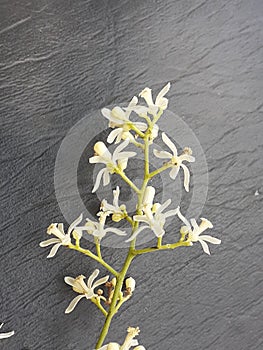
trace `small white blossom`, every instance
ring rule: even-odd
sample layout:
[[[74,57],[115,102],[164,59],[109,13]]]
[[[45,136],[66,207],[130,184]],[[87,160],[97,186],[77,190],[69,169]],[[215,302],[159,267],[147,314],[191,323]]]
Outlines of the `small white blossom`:
[[[113,189],[113,204],[109,204],[106,199],[103,199],[101,203],[101,207],[100,209],[104,212],[108,212],[106,213],[112,214],[112,219],[113,221],[118,222],[124,217],[124,212],[126,211],[126,207],[124,204],[120,205],[119,206],[119,201],[120,189],[118,185],[114,191]]]
[[[99,275],[99,271],[97,268],[91,275],[88,279],[87,283],[84,282],[85,276],[81,275],[75,278],[69,277],[68,276],[64,278],[65,283],[66,283],[71,286],[72,286],[73,290],[79,294],[80,294],[71,301],[69,305],[65,311],[66,314],[72,312],[76,306],[79,301],[83,298],[90,299],[98,297],[98,296],[94,291],[98,286],[103,285],[108,281],[109,277],[110,276],[106,276],[102,278],[101,278],[95,282],[94,281],[97,277]]]
[[[192,162],[196,161],[195,160],[195,159],[192,155],[191,156],[192,152],[190,148],[185,148],[182,154],[179,157],[178,154],[177,149],[174,143],[169,139],[167,135],[163,132],[162,135],[163,142],[171,149],[172,153],[172,154],[166,151],[159,151],[155,149],[153,151],[155,156],[159,158],[166,159],[170,159],[169,163],[172,165],[172,169],[169,174],[173,181],[176,177],[180,169],[181,166],[184,172],[184,187],[187,192],[189,192],[190,173],[188,169],[184,163],[183,165],[183,161]]]
[[[144,99],[149,107],[149,113],[155,115],[157,112],[159,108],[163,110],[167,109],[168,103],[168,99],[164,97],[166,95],[170,88],[170,83],[168,83],[159,93],[156,98],[155,102],[153,102],[152,94],[152,90],[151,89],[147,87],[143,90],[141,92],[139,95],[140,97],[144,98]]]
[[[0,334],[0,339],[5,339],[10,337],[14,335],[16,333],[13,331],[9,331],[11,332],[1,333]],[[4,323],[3,323],[1,324],[0,325],[0,329],[3,327]]]
[[[144,196],[143,206],[143,210],[144,214],[142,215],[136,215],[133,217],[134,221],[146,223],[148,226],[143,226],[137,229],[133,234],[127,241],[127,242],[131,241],[143,230],[147,228],[152,230],[154,234],[158,237],[162,237],[165,233],[164,226],[167,218],[172,216],[177,215],[178,209],[171,210],[164,213],[163,212],[171,203],[171,198],[161,205],[160,203],[155,203],[153,206],[153,197],[155,193],[155,189],[149,185],[146,190],[146,196]]]
[[[221,240],[216,238],[209,235],[201,235],[205,230],[209,228],[213,228],[213,224],[208,220],[204,218],[201,218],[201,223],[202,224],[198,225],[195,219],[190,219],[190,222],[183,216],[178,207],[178,216],[183,222],[186,226],[181,227],[181,232],[188,236],[188,240],[191,242],[199,242],[201,245],[203,249],[206,254],[210,255],[210,253],[208,245],[206,242],[208,242],[212,244],[220,244]]]
[[[133,293],[135,289],[136,283],[135,279],[131,277],[130,277],[125,280],[125,284],[126,290],[130,291],[128,292],[132,294]]]
[[[121,152],[128,144],[130,140],[126,140],[117,147],[116,148],[112,155],[104,143],[100,141],[94,145],[94,150],[96,155],[90,158],[89,162],[93,164],[98,163],[102,163],[106,165],[106,167],[100,170],[97,176],[92,192],[93,194],[98,188],[103,175],[103,185],[105,186],[110,183],[110,174],[114,174],[116,167],[123,171],[127,165],[128,158],[135,156],[137,154],[134,152]]]
[[[135,95],[130,102],[127,108],[126,107],[124,111],[121,107],[115,107],[111,110],[103,107],[102,112],[103,116],[109,120],[109,127],[115,128],[109,135],[106,142],[113,143],[115,139],[115,143],[119,143],[122,139],[124,140],[128,139],[129,140],[134,140],[134,136],[130,132],[133,124],[136,127],[141,131],[145,131],[147,129],[147,125],[145,123],[137,122],[130,122],[129,118],[132,111],[136,111],[138,113],[142,113],[146,111],[144,106],[137,106],[138,100]]]
[[[146,349],[142,346],[138,346],[139,344],[137,340],[133,338],[135,338],[138,334],[139,336],[140,331],[138,327],[136,328],[130,327],[127,329],[127,333],[128,333],[124,342],[121,346],[117,343],[110,343],[106,345],[97,350],[128,350],[132,347],[137,347],[133,349],[135,350],[144,350]]]
[[[108,232],[114,233],[120,236],[125,236],[126,234],[125,232],[120,230],[120,229],[112,227],[106,228],[104,227],[106,220],[107,216],[111,213],[107,212],[100,212],[97,214],[99,217],[98,221],[93,221],[87,218],[87,222],[86,222],[85,226],[81,227],[82,230],[86,230],[88,234],[90,234],[100,239],[101,240]]]
[[[81,237],[80,227],[79,229],[77,226],[82,220],[83,216],[82,213],[69,227],[67,232],[65,235],[64,229],[64,225],[61,223],[53,223],[49,226],[47,230],[47,234],[52,235],[53,235],[57,238],[52,238],[47,240],[40,243],[40,247],[45,247],[54,244],[47,258],[51,258],[54,257],[58,250],[60,246],[67,246],[72,243],[71,242],[71,234],[74,230],[78,236]]]

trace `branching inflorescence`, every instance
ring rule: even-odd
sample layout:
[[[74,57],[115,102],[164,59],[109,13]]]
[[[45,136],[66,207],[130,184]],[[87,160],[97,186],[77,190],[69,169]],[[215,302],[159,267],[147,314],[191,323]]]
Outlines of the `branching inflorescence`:
[[[97,279],[100,270],[96,269],[86,281],[86,277],[82,275],[75,277],[65,277],[65,281],[78,294],[70,303],[65,312],[71,313],[82,298],[89,300],[97,306],[105,318],[103,327],[96,345],[96,349],[105,350],[127,350],[134,347],[134,350],[141,350],[146,349],[134,339],[139,333],[139,329],[130,327],[126,338],[123,344],[113,343],[103,345],[113,318],[123,304],[130,299],[135,289],[135,280],[131,277],[127,278],[127,272],[133,260],[141,255],[162,250],[172,250],[176,248],[192,246],[196,242],[200,242],[205,253],[210,254],[207,242],[214,244],[221,244],[220,240],[209,235],[201,234],[207,229],[213,227],[212,223],[203,217],[199,226],[195,219],[187,220],[182,214],[179,207],[167,210],[172,202],[170,198],[163,203],[155,202],[155,188],[149,185],[149,181],[155,176],[168,169],[170,177],[174,180],[182,167],[184,175],[184,189],[189,192],[190,173],[186,164],[196,161],[189,147],[184,148],[181,155],[178,155],[177,147],[163,131],[161,137],[167,149],[160,151],[153,149],[154,156],[165,161],[157,170],[150,172],[149,164],[150,148],[159,131],[157,123],[168,105],[168,100],[165,96],[171,87],[169,82],[159,93],[154,103],[152,96],[151,89],[146,88],[138,95],[146,101],[147,106],[138,105],[138,98],[134,96],[127,108],[116,107],[111,110],[106,108],[102,109],[102,113],[109,121],[109,127],[113,128],[107,139],[107,143],[119,144],[112,154],[102,141],[97,142],[94,146],[95,155],[88,160],[93,164],[98,163],[104,166],[98,173],[92,192],[98,189],[102,180],[103,186],[109,185],[112,174],[116,174],[131,187],[137,197],[136,208],[127,209],[125,204],[119,204],[120,187],[118,185],[113,192],[113,201],[111,205],[106,199],[102,200],[97,222],[87,218],[85,225],[80,225],[83,219],[81,214],[70,226],[65,234],[63,224],[52,223],[47,229],[47,233],[55,237],[40,243],[40,247],[53,246],[47,258],[54,257],[60,246],[75,250],[93,259],[103,266],[113,277],[107,276]],[[101,242],[106,234],[116,234],[120,236],[125,236],[125,241],[129,243],[129,249],[121,270],[117,271],[107,262],[103,258],[101,250]],[[125,172],[130,158],[136,156],[136,152],[125,150],[130,143],[144,153],[144,172],[141,186],[137,187]],[[166,219],[176,215],[184,224],[180,230],[178,240],[169,244],[163,244],[162,240],[165,233],[165,227]],[[149,229],[156,237],[156,245],[140,249],[137,248],[136,241],[143,233]],[[114,227],[105,227],[105,222],[109,216],[114,223],[125,219],[131,225],[130,234]],[[94,237],[95,252],[82,247],[81,241],[84,232]],[[130,118],[132,113],[137,114],[144,122],[133,122]],[[106,292],[105,296],[100,286],[104,285]],[[135,215],[129,215],[133,210],[137,210]]]

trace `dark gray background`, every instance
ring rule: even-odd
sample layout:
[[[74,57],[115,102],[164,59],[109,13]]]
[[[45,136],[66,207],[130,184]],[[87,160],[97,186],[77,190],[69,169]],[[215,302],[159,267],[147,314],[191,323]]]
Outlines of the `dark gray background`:
[[[17,350],[92,349],[102,325],[102,317],[93,306],[83,302],[71,315],[64,315],[64,310],[74,294],[63,281],[63,275],[90,274],[97,266],[94,262],[66,249],[61,249],[54,260],[46,260],[47,251],[38,247],[38,242],[46,238],[45,229],[53,221],[64,221],[55,198],[53,178],[56,155],[63,138],[72,126],[91,111],[113,103],[125,102],[147,85],[158,91],[168,80],[173,84],[169,94],[170,108],[180,115],[195,132],[206,154],[209,170],[209,192],[203,215],[214,223],[213,235],[223,239],[221,246],[211,246],[212,257],[203,254],[198,244],[192,248],[141,257],[133,265],[130,272],[136,279],[138,286],[133,298],[113,322],[108,341],[122,341],[128,325],[139,325],[141,329],[140,341],[149,350],[165,349],[190,350],[254,350],[262,348],[262,275],[261,270],[262,222],[262,144],[263,129],[262,114],[262,52],[263,4],[261,0],[135,1],[101,1],[1,0],[1,167],[1,301],[0,321],[6,322],[4,330],[15,329],[16,335],[10,339],[1,341],[1,350]],[[106,249],[105,256],[114,266],[119,267],[123,258],[124,250]],[[98,202],[88,186],[84,198],[97,208]],[[90,127],[94,129],[101,119],[90,116]],[[259,197],[253,194],[259,189]]]

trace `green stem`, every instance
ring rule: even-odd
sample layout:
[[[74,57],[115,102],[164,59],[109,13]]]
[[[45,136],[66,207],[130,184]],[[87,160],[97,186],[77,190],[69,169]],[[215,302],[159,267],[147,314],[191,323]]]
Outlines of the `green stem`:
[[[114,170],[116,174],[120,175],[123,180],[137,193],[140,193],[140,191],[136,185],[126,176],[124,172],[117,168],[114,169]]]
[[[172,250],[179,247],[184,246],[190,246],[191,244],[192,243],[187,241],[181,242],[180,241],[172,244],[168,244],[155,247],[151,247],[138,250],[135,249],[133,252],[134,255],[141,255],[147,253],[154,252],[162,250]]]
[[[101,250],[100,241],[98,237],[96,237],[94,238],[95,242],[97,255],[100,259],[102,259]]]
[[[141,131],[134,125],[131,123],[130,122],[129,127],[133,130],[142,138],[146,137],[145,136],[145,134]]]
[[[167,164],[165,164],[160,168],[159,168],[154,171],[150,173],[149,174],[149,178],[151,178],[160,173],[173,166],[173,164],[165,163]]]
[[[75,245],[71,244],[70,243],[68,247],[73,250],[75,250],[79,252],[84,254],[85,255],[90,257],[98,262],[103,266],[116,277],[118,277],[119,273],[113,268],[108,264],[101,258],[91,252],[90,250],[84,249]]]
[[[99,309],[104,315],[106,318],[108,314],[107,312],[102,305],[101,306],[100,300],[99,300],[96,298],[92,298],[91,300]]]
[[[96,349],[98,349],[102,346],[105,339],[108,333],[111,322],[114,316],[118,310],[121,305],[117,306],[118,299],[121,291],[126,274],[129,268],[131,263],[135,256],[134,252],[136,251],[135,249],[136,239],[134,239],[130,245],[129,251],[122,269],[117,278],[117,283],[114,292],[109,311],[98,341],[96,345]],[[145,190],[147,186],[149,179],[149,138],[148,134],[143,136],[145,145],[144,148],[145,165],[144,170],[144,179],[140,190],[127,178],[123,172],[118,171],[119,175],[131,186],[138,195],[137,208],[137,213],[139,214],[143,199]],[[134,232],[138,227],[139,223],[135,221],[132,232]]]
[[[133,250],[129,248],[129,251],[122,269],[117,279],[117,284],[116,284],[114,293],[108,313],[102,330],[100,336],[96,345],[96,349],[98,349],[102,346],[105,339],[108,333],[109,329],[112,319],[116,313],[117,312],[116,307],[116,305],[118,300],[119,294],[121,291],[124,280],[127,272],[132,261],[134,257]]]

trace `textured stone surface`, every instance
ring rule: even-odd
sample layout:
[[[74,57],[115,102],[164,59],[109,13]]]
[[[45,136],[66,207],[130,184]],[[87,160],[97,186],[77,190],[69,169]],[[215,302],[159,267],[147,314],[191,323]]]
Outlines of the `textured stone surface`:
[[[214,235],[223,239],[222,246],[212,248],[212,257],[205,256],[197,244],[192,248],[138,258],[130,272],[136,279],[138,286],[132,300],[114,320],[108,340],[122,341],[128,325],[139,325],[142,329],[140,339],[147,349],[206,350],[251,350],[262,349],[262,197],[263,193],[262,178],[263,163],[262,80],[262,18],[263,4],[261,0],[205,1],[101,1],[2,0],[0,15],[1,57],[1,168],[0,206],[1,210],[1,303],[0,320],[6,323],[6,330],[15,329],[15,337],[1,341],[1,350],[51,350],[92,349],[102,323],[102,318],[93,306],[83,301],[71,315],[65,315],[64,310],[74,294],[63,281],[63,275],[89,274],[98,265],[77,254],[61,249],[54,260],[46,260],[47,251],[38,247],[38,243],[45,238],[45,231],[50,221],[64,221],[55,196],[53,178],[56,155],[63,138],[72,126],[85,116],[89,115],[90,127],[95,129],[100,120],[89,112],[109,104],[123,102],[148,85],[157,90],[170,80],[173,85],[169,95],[171,107],[195,132],[205,152],[209,169],[209,191],[203,214],[215,224]],[[106,249],[104,255],[116,267],[120,266],[124,252],[119,249]],[[85,200],[98,208],[98,203],[86,180],[88,191],[82,190]]]

